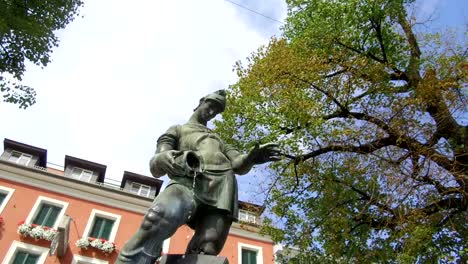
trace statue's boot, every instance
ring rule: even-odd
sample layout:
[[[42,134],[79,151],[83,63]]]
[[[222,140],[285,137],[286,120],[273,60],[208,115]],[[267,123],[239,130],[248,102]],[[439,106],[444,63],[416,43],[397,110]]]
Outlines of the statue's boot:
[[[119,264],[154,264],[159,256],[159,255],[155,256],[148,253],[143,249],[138,249],[130,252],[126,252],[122,251],[119,255],[117,261],[114,263]]]

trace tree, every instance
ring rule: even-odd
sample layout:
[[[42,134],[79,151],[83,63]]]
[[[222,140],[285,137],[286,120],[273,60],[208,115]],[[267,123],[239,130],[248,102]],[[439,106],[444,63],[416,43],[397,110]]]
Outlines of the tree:
[[[425,32],[408,13],[414,6],[413,0],[289,0],[287,20],[282,38],[273,38],[267,46],[261,47],[249,57],[246,65],[239,62],[234,66],[240,80],[230,87],[228,106],[216,128],[225,140],[243,149],[257,142],[279,141],[286,159],[271,166],[271,174],[267,195],[267,206],[279,223],[266,218],[264,230],[277,241],[293,246],[304,256],[346,258],[358,263],[383,262],[429,262],[467,259],[468,215],[468,174],[467,79],[466,44],[444,32]]]
[[[54,31],[62,29],[73,20],[78,13],[78,9],[84,4],[81,0],[68,0],[64,1],[56,0],[49,1],[29,0],[0,0],[0,93],[2,93],[4,102],[18,104],[20,108],[26,108],[35,103],[35,92],[33,88],[23,85],[20,83],[25,72],[25,62],[28,60],[37,65],[44,67],[50,62],[50,56],[53,48],[58,46],[59,41]]]

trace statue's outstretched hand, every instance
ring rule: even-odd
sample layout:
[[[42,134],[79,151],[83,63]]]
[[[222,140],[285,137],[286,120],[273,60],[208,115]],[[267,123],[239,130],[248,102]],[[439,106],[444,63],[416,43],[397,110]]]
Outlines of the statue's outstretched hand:
[[[261,164],[272,161],[277,161],[281,159],[280,154],[279,145],[275,143],[266,143],[268,144],[263,144],[261,145],[257,144],[251,149],[247,155],[247,160],[250,162],[254,164]]]

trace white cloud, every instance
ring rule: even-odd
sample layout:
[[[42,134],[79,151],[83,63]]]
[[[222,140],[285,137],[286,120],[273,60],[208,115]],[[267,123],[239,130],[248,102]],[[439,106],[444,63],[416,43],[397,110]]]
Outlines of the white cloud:
[[[60,45],[52,55],[53,62],[43,69],[29,64],[23,84],[35,87],[38,93],[38,103],[27,110],[20,110],[14,105],[0,104],[2,123],[1,137],[48,149],[48,160],[62,165],[66,154],[108,165],[107,178],[120,179],[124,170],[149,175],[148,161],[155,150],[156,140],[170,125],[186,122],[201,97],[214,90],[225,88],[236,80],[232,67],[235,61],[246,57],[260,45],[268,42],[267,38],[253,29],[237,16],[236,7],[227,2],[218,0],[196,1],[171,0],[149,1],[87,1],[82,11],[83,18],[78,18],[59,33]]]

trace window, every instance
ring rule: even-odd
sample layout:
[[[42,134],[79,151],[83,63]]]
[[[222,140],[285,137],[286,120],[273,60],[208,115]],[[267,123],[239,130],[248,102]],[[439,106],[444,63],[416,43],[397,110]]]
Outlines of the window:
[[[238,217],[240,221],[242,221],[252,223],[256,223],[256,215],[248,211],[244,210],[239,210],[239,217]]]
[[[8,264],[44,264],[50,248],[46,248],[17,241],[13,241],[13,242],[6,254],[3,263]]]
[[[27,166],[32,159],[32,155],[16,151],[12,151],[10,158],[9,156],[9,161],[26,166]]]
[[[15,256],[13,260],[13,264],[33,264],[37,263],[38,259],[39,259],[40,255],[24,251],[20,250],[21,251],[16,252]]]
[[[95,217],[93,225],[91,231],[89,235],[91,237],[98,238],[102,238],[108,240],[109,240],[110,234],[112,230],[112,228],[114,224],[114,220],[101,217]]]
[[[132,182],[131,188],[131,192],[145,197],[149,197],[151,188],[150,186],[134,182]]]
[[[34,224],[51,227],[55,224],[58,214],[61,212],[62,208],[60,207],[45,203],[41,203],[39,211],[32,222]]]
[[[11,188],[0,186],[0,213],[2,213],[12,195],[15,190]]]
[[[45,225],[55,229],[57,228],[60,222],[59,220],[62,218],[68,206],[68,203],[54,199],[42,196],[39,196],[25,222],[28,223],[32,223],[40,225]]]
[[[0,193],[0,204],[2,204],[4,199],[6,198],[7,194],[3,193]]]
[[[87,257],[75,254],[73,257],[73,259],[72,264],[108,264],[109,262],[107,261],[94,258]]]
[[[74,167],[72,171],[72,178],[88,182],[91,180],[93,173],[92,171],[87,170],[76,167]]]
[[[238,243],[238,263],[241,264],[263,264],[263,260],[262,247],[246,244],[242,243]]]
[[[83,237],[89,237],[102,238],[112,242],[114,241],[118,228],[120,222],[121,216],[114,214],[94,209],[93,209],[84,232]]]
[[[256,259],[257,261],[257,251],[254,251],[242,248],[242,264],[257,264]]]

